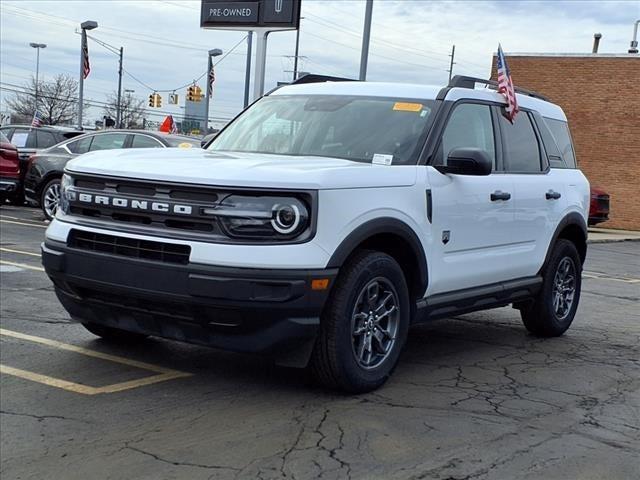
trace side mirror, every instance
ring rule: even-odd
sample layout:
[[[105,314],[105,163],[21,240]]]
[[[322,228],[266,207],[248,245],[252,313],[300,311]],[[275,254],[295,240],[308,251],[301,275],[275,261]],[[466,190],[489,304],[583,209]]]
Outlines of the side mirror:
[[[492,162],[486,151],[478,148],[457,148],[450,152],[447,159],[447,165],[435,166],[438,171],[444,174],[472,175],[481,176],[485,176],[491,174],[492,170]]]

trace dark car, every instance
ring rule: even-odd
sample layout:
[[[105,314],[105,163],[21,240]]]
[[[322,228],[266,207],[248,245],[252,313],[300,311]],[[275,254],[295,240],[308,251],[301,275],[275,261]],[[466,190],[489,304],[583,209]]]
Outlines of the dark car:
[[[205,149],[218,134],[221,131],[217,129],[214,129],[213,132],[206,135],[201,139],[201,147]]]
[[[39,127],[34,127],[27,125],[7,125],[0,128],[0,132],[4,134],[9,141],[17,148],[20,166],[20,174],[16,192],[10,197],[15,203],[20,204],[24,203],[23,181],[27,170],[29,159],[33,154],[40,150],[50,147],[85,132],[70,128],[53,126]]]
[[[2,132],[0,132],[0,204],[4,204],[7,199],[13,199],[18,192],[20,181],[20,168],[17,148],[12,144]]]
[[[591,187],[590,197],[590,206],[588,224],[591,226],[607,221],[609,219],[610,205],[610,197],[608,193],[602,189],[597,187]]]
[[[108,130],[88,133],[39,152],[31,158],[28,171],[25,180],[25,192],[27,200],[30,204],[41,207],[46,218],[51,219],[55,214],[59,200],[60,182],[66,163],[81,154],[94,151],[127,148],[200,148],[200,140],[191,137],[139,130]]]

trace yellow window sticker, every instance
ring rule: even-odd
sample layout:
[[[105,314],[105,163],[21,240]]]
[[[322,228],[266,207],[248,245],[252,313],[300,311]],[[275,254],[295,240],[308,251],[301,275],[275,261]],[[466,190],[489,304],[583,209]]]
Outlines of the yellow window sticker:
[[[181,148],[192,148],[192,144],[191,144],[187,142],[185,142],[178,144],[178,147]]]
[[[419,103],[396,102],[393,107],[394,112],[395,111],[421,112],[423,105]]]

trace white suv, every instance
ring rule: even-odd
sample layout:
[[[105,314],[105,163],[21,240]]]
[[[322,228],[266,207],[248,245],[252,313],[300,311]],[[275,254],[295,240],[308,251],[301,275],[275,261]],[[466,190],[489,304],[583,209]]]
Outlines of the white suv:
[[[512,304],[520,313],[527,329],[538,336],[560,336],[571,324],[578,305],[586,247],[589,185],[576,163],[565,115],[561,108],[530,92],[518,93],[520,112],[512,125],[503,115],[504,97],[489,88],[476,88],[476,83],[492,83],[458,76],[446,87],[377,83],[345,82],[307,83],[278,88],[237,116],[205,150],[130,150],[87,153],[67,164],[61,205],[43,244],[43,263],[66,310],[93,333],[109,339],[131,340],[151,335],[227,349],[268,354],[284,365],[309,366],[323,384],[352,392],[368,391],[382,385],[394,369],[411,325],[432,319]]]

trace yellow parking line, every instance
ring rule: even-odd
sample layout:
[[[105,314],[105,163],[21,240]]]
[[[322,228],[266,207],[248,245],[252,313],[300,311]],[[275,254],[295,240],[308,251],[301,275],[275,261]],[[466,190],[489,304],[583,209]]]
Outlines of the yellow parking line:
[[[44,271],[43,267],[38,267],[25,264],[21,263],[13,262],[2,260],[0,260],[0,264],[4,264],[18,267],[37,271]]]
[[[48,339],[0,328],[0,335],[6,336],[41,344],[63,350],[69,351],[104,360],[154,372],[158,374],[149,377],[98,387],[92,387],[56,378],[3,365],[0,365],[0,372],[47,385],[82,394],[91,395],[118,392],[169,380],[191,376],[192,374],[166,368],[151,364],[91,350],[85,348]]]
[[[0,247],[0,251],[5,252],[14,253],[32,256],[41,257],[41,254],[39,253],[30,252],[12,249],[4,247]]]
[[[0,219],[0,222],[3,223],[15,224],[40,228],[44,228],[44,229],[48,228],[48,225],[34,224],[21,222],[9,220]]]

